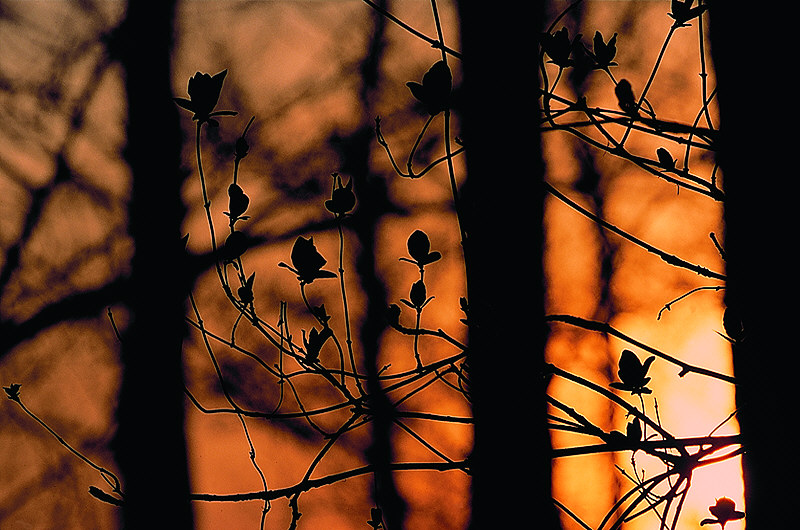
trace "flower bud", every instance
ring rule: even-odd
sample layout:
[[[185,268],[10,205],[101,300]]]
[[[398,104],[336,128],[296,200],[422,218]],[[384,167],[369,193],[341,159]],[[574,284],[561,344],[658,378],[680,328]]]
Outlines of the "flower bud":
[[[409,297],[412,305],[418,309],[420,309],[425,305],[427,298],[426,287],[423,280],[419,280],[413,284],[411,288]]]

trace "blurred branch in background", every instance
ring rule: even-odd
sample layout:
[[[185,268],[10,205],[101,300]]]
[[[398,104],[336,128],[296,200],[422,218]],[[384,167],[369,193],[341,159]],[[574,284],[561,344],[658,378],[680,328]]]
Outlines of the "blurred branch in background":
[[[116,360],[113,354],[113,337],[103,333],[105,308],[121,299],[126,288],[123,270],[131,251],[125,225],[126,180],[123,165],[113,157],[122,140],[120,114],[114,105],[115,73],[103,43],[120,18],[120,5],[4,2],[0,11],[0,110],[0,302],[0,353],[2,377],[23,380],[29,405],[57,432],[62,433],[77,450],[94,461],[111,466],[109,443],[116,389]],[[2,521],[36,521],[41,525],[114,527],[118,518],[115,507],[99,502],[94,510],[86,511],[87,487],[99,477],[68,452],[37,423],[4,407],[10,413],[0,432],[3,464],[0,491]]]
[[[10,421],[2,425],[1,520],[45,526],[142,526],[141,518],[174,511],[181,527],[479,528],[537,523],[544,527],[610,529],[639,523],[674,529],[742,520],[739,476],[703,482],[707,470],[750,462],[748,481],[780,462],[755,463],[766,452],[759,435],[782,421],[780,415],[747,416],[753,401],[790,403],[787,393],[761,391],[775,364],[729,358],[755,335],[763,338],[774,301],[743,287],[743,256],[764,241],[736,242],[752,225],[729,223],[722,246],[722,211],[734,200],[730,220],[751,203],[716,163],[730,141],[718,127],[716,81],[707,50],[709,14],[704,2],[536,2],[513,11],[459,2],[176,2],[144,7],[102,3],[3,3],[0,42],[0,369]],[[759,308],[744,312],[746,335],[721,300],[731,270],[740,282],[724,301]],[[521,78],[524,69],[537,68],[538,87]],[[748,497],[747,518],[766,511]]]
[[[145,351],[156,356],[166,341],[134,330],[141,317],[133,310],[136,301],[146,299],[146,293],[155,290],[154,309],[166,309],[169,291],[194,285],[199,308],[212,308],[216,314],[220,304],[219,296],[209,297],[208,285],[202,279],[207,270],[214,270],[218,255],[204,243],[204,231],[196,225],[197,212],[203,212],[203,204],[197,209],[195,179],[190,168],[194,155],[187,153],[185,167],[169,169],[168,157],[154,156],[156,148],[169,150],[169,144],[150,146],[151,153],[137,154],[134,131],[141,118],[152,128],[147,140],[152,141],[170,129],[158,124],[175,109],[158,111],[158,104],[147,105],[142,112],[134,110],[133,100],[128,108],[124,95],[125,82],[149,81],[151,84],[135,95],[145,95],[151,89],[157,90],[155,70],[142,75],[128,62],[136,58],[130,53],[130,25],[117,23],[124,20],[126,13],[116,12],[103,27],[86,38],[98,56],[97,83],[102,88],[100,97],[86,92],[80,102],[88,106],[91,120],[74,119],[74,128],[65,135],[69,144],[81,147],[63,148],[63,155],[44,153],[40,159],[44,166],[56,159],[58,177],[54,182],[62,189],[64,181],[81,183],[88,196],[98,198],[98,204],[106,209],[104,216],[94,223],[78,218],[73,228],[66,228],[65,218],[74,216],[74,207],[82,203],[74,200],[51,207],[56,186],[32,187],[34,201],[16,201],[12,196],[6,195],[17,210],[5,209],[3,214],[18,210],[27,205],[31,207],[20,215],[19,229],[1,231],[5,250],[8,249],[3,276],[7,286],[3,295],[3,354],[6,360],[3,367],[3,378],[25,380],[25,394],[37,406],[37,398],[50,397],[75,408],[75,417],[85,422],[87,409],[103,410],[105,412],[96,419],[97,428],[105,433],[106,443],[98,446],[108,447],[107,439],[114,433],[113,404],[116,403],[116,384],[120,381],[117,357],[118,339],[122,338],[123,359],[139,361],[125,354],[126,351]],[[351,279],[363,283],[361,288],[347,281],[348,294],[356,303],[351,304],[353,321],[358,324],[373,322],[352,337],[358,355],[373,349],[373,359],[365,362],[359,357],[359,372],[364,368],[365,384],[372,378],[373,391],[368,400],[384,399],[380,390],[389,360],[383,352],[386,297],[374,296],[382,287],[386,273],[386,242],[405,241],[408,225],[404,218],[446,214],[447,195],[439,193],[436,185],[427,185],[423,200],[409,200],[411,197],[401,186],[387,185],[377,175],[383,170],[372,166],[375,147],[372,124],[380,103],[380,112],[389,124],[387,137],[398,141],[404,134],[404,123],[415,114],[406,93],[401,105],[395,105],[396,96],[377,91],[387,73],[404,92],[404,80],[419,75],[420,67],[409,67],[411,56],[404,45],[398,47],[398,38],[407,34],[396,32],[386,41],[395,61],[400,48],[403,60],[398,62],[399,69],[386,69],[381,61],[382,30],[376,30],[386,19],[361,5],[349,6],[349,11],[357,15],[354,17],[342,12],[341,5],[309,8],[299,4],[286,6],[257,6],[252,4],[179,4],[176,18],[176,38],[180,44],[172,61],[177,72],[189,57],[189,75],[211,63],[233,64],[235,74],[228,77],[225,97],[244,116],[256,116],[246,136],[252,146],[238,183],[258,200],[250,204],[247,246],[249,256],[283,250],[299,235],[312,231],[324,242],[326,233],[335,234],[342,224],[319,214],[316,205],[329,190],[330,174],[333,170],[343,173],[359,190],[360,200],[358,221],[348,225],[343,235],[356,234],[354,249],[345,245],[339,269],[367,272],[371,266],[376,272],[361,278],[354,274]],[[206,370],[193,361],[197,343],[191,338],[187,341],[184,358],[190,361],[186,364],[189,405],[220,395],[217,386],[228,389],[233,404],[242,399],[259,409],[266,405],[270,409],[281,404],[272,395],[253,391],[251,385],[259,379],[242,359],[260,359],[265,354],[264,346],[255,346],[243,326],[235,326],[228,348],[213,353],[218,362],[218,383],[203,388],[207,382]],[[336,58],[334,62],[319,59],[310,76],[290,77],[299,71],[277,67],[267,76],[253,65],[241,64],[244,56],[237,48],[270,52],[271,45],[245,45],[247,40],[264,33],[230,29],[244,21],[283,21],[283,28],[299,29],[296,35],[315,33],[331,46],[318,48],[319,52]],[[376,448],[384,444],[381,450],[367,452],[377,469],[396,459],[398,435],[417,439],[416,446],[444,454],[429,442],[419,443],[424,439],[416,430],[446,416],[431,412],[417,417],[411,410],[399,410],[386,416],[374,439]],[[179,185],[185,175],[192,176],[182,190],[188,210],[181,233],[189,233],[188,258],[169,258],[167,254],[173,250],[167,242],[167,233],[177,234],[169,226],[169,211],[180,212],[181,206],[136,207],[130,218],[126,210],[132,183],[153,184],[157,189],[134,194],[150,201],[175,195],[159,185]],[[228,134],[238,127],[209,130],[207,138],[206,174],[208,175],[209,213],[216,218],[222,209],[219,194],[224,194],[227,184],[219,171],[228,164],[239,130]],[[281,292],[284,277],[279,269],[274,269],[277,260],[267,263],[281,280],[269,281],[270,273],[260,272],[251,287],[257,303],[275,307],[280,299],[289,298],[278,336],[285,332],[288,339],[289,321],[307,328],[301,315],[306,308],[297,304],[296,292]],[[314,430],[306,428],[309,422],[304,415],[291,419],[291,413],[272,424],[273,440],[287,435],[300,441],[286,446],[315,450],[310,442],[318,437]],[[435,508],[416,503],[411,513],[387,509],[387,521],[406,517],[411,521],[443,517],[442,513],[462,512],[452,523],[456,525],[467,516],[463,508],[466,496],[460,495],[460,503],[434,502]],[[85,16],[94,21],[94,7],[88,6],[85,13],[79,6],[76,13],[61,5],[65,12],[26,12],[20,24],[35,22],[37,29],[60,31],[70,16]],[[125,399],[125,386],[121,398],[121,415],[127,411],[147,409],[176,419],[176,412],[164,407],[166,397],[157,390],[134,400]],[[426,387],[439,388],[443,379],[426,348],[419,353],[430,380],[395,403],[387,405],[392,408],[409,401]],[[53,262],[53,271],[44,280],[28,281],[28,292],[20,294],[20,271],[38,271],[31,248]],[[195,454],[204,452],[203,447],[218,448],[230,446],[231,439],[221,437],[218,429],[215,437],[201,437],[197,422],[186,424]],[[149,248],[156,251],[149,254],[162,258],[156,269],[144,274],[152,281],[132,289],[131,281],[135,281],[138,261],[129,261]],[[126,465],[121,455],[119,465],[129,471],[161,469],[165,473],[167,466],[180,465],[177,459],[161,461],[156,456],[167,456],[166,445],[161,453],[155,448],[140,455],[149,457],[137,470],[136,465]],[[96,226],[113,231],[111,237],[97,245],[97,251],[77,252],[70,240],[91,233]],[[339,516],[359,521],[361,526],[368,516],[370,502],[365,508],[362,496],[351,496],[342,506],[359,506],[358,512],[338,511]],[[350,460],[364,458],[363,438],[338,437],[336,446],[352,456]],[[7,174],[20,182],[32,164],[22,156],[8,160]],[[205,476],[217,479],[237,478],[236,474],[209,473],[197,465],[202,460],[190,460],[195,481],[202,485]],[[80,503],[85,512],[75,511],[76,520],[91,518],[108,507],[102,503]],[[430,20],[430,6],[422,12],[414,7],[398,11],[406,19],[416,25],[419,20]],[[117,258],[100,269],[109,272],[109,280],[94,278],[85,289],[87,271],[93,271],[102,259]],[[37,514],[20,509],[19,505],[5,512],[10,521],[47,516],[41,509]],[[272,96],[252,98],[253,88],[269,77],[272,79]],[[239,320],[243,314],[236,308],[229,321],[224,310],[214,317],[209,325],[215,327]],[[127,231],[150,230],[156,239],[134,245]],[[436,147],[436,140],[427,139],[415,155],[421,165]],[[214,40],[207,28],[219,28],[225,44],[206,49],[196,45]],[[53,419],[54,430],[69,435],[66,439],[79,440],[80,434]],[[297,129],[297,113],[306,114],[310,108],[314,118],[304,130]],[[150,181],[131,181],[131,176],[142,174],[136,163],[148,162],[144,170],[154,176]],[[314,525],[314,507],[321,504],[305,501],[304,520]],[[105,364],[81,364],[86,354],[105,355]],[[328,37],[320,28],[330,29],[331,34],[341,35],[342,31],[359,36],[351,41]],[[26,346],[39,346],[44,336],[50,338],[46,349],[33,349],[39,356],[38,358],[25,353]],[[61,373],[51,363],[52,350],[64,353]],[[74,324],[76,318],[89,318],[92,324],[91,335]],[[38,233],[58,242],[57,245],[31,245]],[[405,479],[394,504],[401,507],[410,487]],[[122,450],[132,446],[124,441],[132,432],[121,429],[116,447]],[[263,424],[248,426],[254,441],[264,436]],[[75,254],[71,262],[53,255],[53,250],[64,249]],[[198,525],[213,525],[207,511],[199,509]],[[173,94],[179,95],[187,78],[178,73]],[[96,336],[103,346],[86,349],[85,338]],[[287,387],[296,377],[278,370],[278,377]],[[449,231],[434,224],[433,234],[438,242]],[[383,473],[383,485],[377,486],[383,492],[393,479],[394,473]],[[152,419],[138,434],[167,424]],[[362,108],[353,112],[351,94],[358,93]],[[214,332],[198,321],[200,335],[211,337]],[[68,373],[85,373],[77,382],[64,377],[64,368]],[[458,495],[458,489],[439,488],[437,495]],[[94,460],[112,462],[107,450],[99,452]],[[373,310],[363,311],[358,300],[371,300]],[[34,136],[27,129],[17,136],[29,143]],[[373,44],[362,49],[360,35],[368,35]],[[47,296],[54,298],[38,307],[31,300]],[[464,447],[469,437],[455,437],[455,447]],[[79,499],[87,494],[85,487],[71,489]],[[452,13],[442,13],[448,28],[452,27]],[[299,462],[297,455],[284,455],[283,462]],[[445,277],[438,273],[426,279],[433,284]],[[392,503],[382,492],[376,493],[390,509]],[[125,126],[131,127],[130,143],[126,148]],[[7,122],[6,131],[19,127],[19,121]],[[82,337],[72,348],[67,347],[70,337]],[[71,274],[85,282],[70,286]],[[26,429],[35,440],[42,437],[35,429]],[[458,306],[458,296],[440,296],[440,300],[450,299]],[[230,352],[245,351],[248,355],[238,359]],[[19,80],[15,73],[4,70],[16,84]],[[19,101],[36,101],[36,96],[19,97]],[[53,385],[52,378],[59,377],[64,387]],[[20,93],[4,91],[4,97],[17,97]],[[33,469],[31,465],[20,460],[21,469]],[[317,294],[312,293],[311,304],[320,303]],[[131,161],[131,166],[121,163],[123,154]],[[73,41],[61,45],[73,52]],[[22,159],[26,165],[21,170],[14,165]],[[334,310],[334,323],[341,322],[339,313]],[[165,443],[160,437],[153,437],[153,444]],[[402,389],[409,383],[395,384],[391,388]],[[23,432],[18,427],[10,433],[13,437]],[[280,45],[281,39],[270,38],[269,43]],[[349,377],[344,371],[334,377],[343,379]],[[17,487],[25,487],[21,479],[12,483]],[[116,518],[114,512],[103,512],[105,517]],[[19,149],[18,153],[32,153],[31,148]],[[204,17],[214,18],[215,24],[207,24]],[[187,323],[195,321],[190,311],[187,315]],[[59,410],[58,406],[45,405],[44,409]],[[427,64],[427,58],[417,59],[417,64]],[[268,353],[282,359],[285,353]],[[55,446],[47,453],[60,454]],[[49,203],[54,215],[47,217]],[[313,56],[314,51],[304,47],[303,50]],[[387,214],[396,220],[387,224]],[[151,378],[151,388],[160,388]],[[355,250],[363,257],[355,261]],[[173,105],[168,95],[163,102]],[[145,216],[140,222],[136,219],[139,213]],[[39,453],[30,445],[32,456]],[[313,40],[302,37],[304,45]],[[134,112],[129,121],[125,112]],[[135,374],[132,368],[121,373]],[[88,78],[77,76],[73,82]],[[215,227],[224,227],[224,223],[215,223]],[[234,513],[241,505],[232,505]],[[154,165],[153,159],[165,160]],[[365,298],[361,292],[373,293]],[[16,494],[4,498],[21,498]],[[229,39],[235,33],[240,39]],[[149,405],[144,398],[153,398]],[[264,452],[257,452],[262,461]],[[298,510],[296,501],[291,510]],[[412,385],[417,377],[408,379]],[[264,16],[265,10],[274,15]],[[194,39],[190,46],[185,40]],[[27,38],[35,32],[24,33]],[[270,62],[281,63],[273,57]],[[54,70],[46,71],[48,78]],[[373,513],[371,521],[378,522]],[[137,346],[134,341],[145,341]],[[171,238],[179,244],[180,238]]]
[[[694,387],[688,374],[703,375],[730,386],[726,393],[732,397],[739,381],[726,369],[714,370],[701,363],[729,365],[730,345],[740,339],[725,325],[725,333],[717,332],[717,347],[729,358],[722,364],[707,353],[702,363],[688,362],[690,348],[675,356],[636,337],[645,335],[685,344],[696,331],[689,327],[662,331],[664,311],[711,292],[725,290],[726,275],[719,272],[728,256],[715,237],[722,219],[709,223],[713,253],[683,246],[701,260],[686,259],[657,241],[679,244],[709,235],[688,224],[680,229],[677,211],[700,212],[711,220],[726,198],[716,158],[720,148],[714,75],[708,61],[708,6],[703,3],[672,1],[670,5],[606,4],[579,1],[552,7],[552,26],[541,36],[540,62],[543,134],[555,160],[560,156],[553,146],[566,144],[571,152],[594,154],[591,166],[561,159],[565,167],[549,166],[547,190],[553,198],[549,211],[554,252],[558,240],[560,217],[578,214],[594,225],[615,248],[615,263],[605,263],[609,291],[599,291],[617,312],[586,319],[587,303],[569,301],[568,290],[580,287],[587,273],[572,267],[572,276],[554,266],[548,274],[560,286],[549,284],[550,302],[548,321],[572,326],[553,325],[550,346],[550,426],[556,448],[555,497],[567,528],[611,528],[624,524],[684,528],[745,518],[728,496],[742,487],[739,480],[719,480],[697,492],[697,478],[707,466],[739,461],[747,439],[735,432],[739,410],[724,410],[725,402],[708,403],[707,408],[720,407],[719,418],[702,427],[700,406],[669,397],[671,377],[680,376],[683,393]],[[585,466],[608,461],[584,458],[607,450],[618,454],[611,461],[623,480],[618,482],[614,499],[600,488],[595,490],[607,500],[594,504],[586,503],[592,492],[575,489],[576,471],[579,465],[560,461],[578,455]],[[597,357],[599,343],[622,346],[611,371]],[[610,424],[593,419],[605,408],[597,402],[611,402],[623,408],[624,414]],[[653,47],[608,20],[628,16],[628,24],[649,34]],[[707,435],[682,438],[676,432],[686,429],[677,419],[681,411],[692,418],[692,432]],[[651,320],[635,317],[655,299],[664,298]],[[644,255],[634,261],[632,253],[643,249],[663,262],[651,266]],[[665,223],[645,236],[633,234],[662,218]],[[566,232],[585,239],[586,227],[573,223]],[[698,505],[704,501],[716,519],[702,518]],[[668,104],[670,84],[682,100]],[[673,284],[684,286],[681,295],[667,295]],[[687,73],[696,68],[701,81],[689,81]],[[586,445],[586,436],[599,438],[604,444]],[[720,428],[733,433],[719,438],[713,436]],[[663,41],[652,41],[659,28],[663,28]],[[679,367],[679,372],[660,366],[665,361]],[[620,453],[632,449],[627,466]],[[576,386],[599,395],[592,399]],[[696,450],[678,439],[698,443]],[[649,444],[669,447],[663,452]],[[675,200],[665,199],[670,188]],[[696,276],[708,283],[698,286]]]

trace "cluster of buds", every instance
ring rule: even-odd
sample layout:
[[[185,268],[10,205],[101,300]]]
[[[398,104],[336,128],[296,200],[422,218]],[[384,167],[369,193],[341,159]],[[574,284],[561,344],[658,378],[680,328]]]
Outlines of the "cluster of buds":
[[[420,279],[412,284],[408,299],[400,299],[405,305],[415,310],[419,316],[423,308],[434,298],[427,296],[427,290],[423,279],[425,266],[441,259],[441,253],[437,251],[431,251],[431,245],[427,234],[420,230],[415,230],[407,240],[407,247],[410,258],[401,256],[400,261],[405,261],[417,265],[420,272]],[[400,306],[393,304],[389,307],[387,315],[390,325],[399,328]]]

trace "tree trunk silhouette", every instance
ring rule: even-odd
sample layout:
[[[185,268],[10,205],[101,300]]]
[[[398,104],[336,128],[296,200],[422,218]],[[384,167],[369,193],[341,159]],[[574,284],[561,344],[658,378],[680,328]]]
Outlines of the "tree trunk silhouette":
[[[559,528],[558,522],[550,497],[550,441],[545,424],[545,383],[540,376],[547,333],[544,323],[543,269],[542,262],[543,167],[538,129],[539,113],[535,82],[526,81],[521,72],[532,69],[530,54],[532,40],[542,26],[543,2],[532,2],[515,6],[513,16],[491,4],[459,2],[462,38],[464,103],[462,116],[468,175],[462,195],[465,218],[467,272],[470,327],[468,359],[476,436],[470,465],[473,471],[472,528]]]
[[[785,115],[757,111],[770,105],[770,90],[780,101],[790,80],[786,74],[788,64],[780,53],[760,53],[752,63],[756,45],[760,51],[788,49],[791,32],[770,17],[768,30],[758,23],[760,13],[772,12],[765,7],[761,11],[744,9],[725,2],[712,4],[710,13],[712,50],[719,87],[721,143],[720,160],[726,197],[725,211],[727,270],[726,304],[729,310],[726,330],[740,339],[733,348],[737,393],[738,418],[744,442],[743,468],[745,483],[746,517],[748,528],[778,528],[795,519],[796,488],[787,487],[787,482],[797,475],[796,456],[782,449],[790,439],[794,422],[785,413],[796,404],[797,364],[793,333],[797,319],[790,304],[797,299],[796,264],[787,272],[783,267],[792,259],[785,249],[793,244],[798,189],[793,156],[796,146],[788,145],[790,135],[783,133]],[[739,336],[733,321],[742,318],[743,335]]]
[[[172,101],[171,62],[174,2],[141,3],[130,2],[125,20],[110,43],[111,52],[119,58],[124,70],[128,109],[126,158],[132,173],[132,193],[129,209],[129,231],[136,247],[130,273],[132,285],[126,300],[130,313],[130,324],[123,336],[122,359],[123,377],[117,416],[118,428],[114,446],[126,493],[122,524],[127,528],[149,528],[166,525],[172,528],[192,528],[183,420],[184,410],[182,360],[182,341],[185,334],[185,303],[190,280],[187,276],[180,230],[185,208],[180,197],[181,176],[180,159],[182,138],[177,110]]]

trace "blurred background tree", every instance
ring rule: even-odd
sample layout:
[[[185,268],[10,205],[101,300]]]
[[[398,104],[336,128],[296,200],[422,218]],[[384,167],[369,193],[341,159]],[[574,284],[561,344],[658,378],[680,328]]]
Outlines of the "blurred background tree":
[[[503,455],[538,486],[539,499],[549,495],[548,438],[528,434],[519,418],[542,418],[538,390],[530,394],[529,378],[546,335],[547,359],[603,383],[613,382],[621,343],[613,337],[561,325],[539,330],[538,279],[543,279],[548,312],[572,314],[608,323],[719,371],[731,370],[730,346],[718,336],[725,305],[720,291],[702,293],[664,312],[664,304],[706,283],[691,272],[676,271],[605,231],[597,222],[576,221],[575,212],[543,196],[532,178],[539,170],[536,97],[523,72],[536,68],[534,37],[541,11],[514,12],[437,2],[447,41],[473,59],[454,62],[454,135],[502,156],[455,158],[459,174],[500,174],[487,188],[462,190],[480,214],[466,220],[478,249],[476,270],[464,273],[460,230],[446,170],[440,164],[422,179],[398,178],[374,136],[376,115],[387,142],[405,155],[425,121],[425,112],[406,88],[442,56],[440,52],[358,0],[340,2],[182,2],[161,4],[162,14],[126,10],[122,2],[0,2],[0,381],[19,382],[25,401],[84,454],[126,475],[139,471],[170,494],[151,493],[203,529],[259,520],[263,504],[193,502],[191,515],[169,495],[258,491],[263,487],[249,457],[241,422],[232,414],[204,414],[174,385],[183,377],[188,393],[209,409],[226,408],[229,396],[245,410],[273,410],[281,400],[273,381],[233,349],[219,346],[218,359],[226,384],[221,386],[197,329],[174,323],[177,299],[190,290],[209,330],[228,340],[239,315],[219,289],[194,159],[194,124],[170,99],[185,96],[188,79],[197,72],[228,71],[220,106],[239,113],[204,131],[204,160],[214,215],[222,219],[236,141],[253,115],[247,134],[250,150],[238,176],[250,197],[248,258],[258,277],[254,294],[266,321],[288,316],[296,335],[312,326],[290,274],[275,265],[287,260],[296,236],[310,234],[326,257],[337,255],[337,224],[321,204],[330,196],[332,171],[352,180],[359,197],[344,256],[362,367],[374,386],[382,369],[414,369],[408,338],[388,331],[384,308],[407,295],[418,271],[397,260],[413,230],[423,228],[444,260],[425,274],[431,302],[425,326],[503,352],[477,371],[486,409],[474,408],[488,438],[476,427],[475,455]],[[708,233],[722,234],[722,205],[642,174],[580,142],[547,133],[542,141],[546,181],[563,189],[592,212],[696,261],[723,267]],[[87,496],[86,489],[103,481],[8,401],[0,429],[0,524],[108,529],[122,524],[120,509]],[[364,528],[376,500],[384,508],[387,528],[466,528],[471,518],[470,483],[464,473],[390,473],[385,467],[375,479],[351,478],[344,488],[320,488],[303,497],[301,527]],[[652,34],[670,23],[667,14],[675,2],[585,2],[560,21],[573,35],[618,34],[618,61],[635,88],[643,87],[662,42]],[[340,440],[320,472],[329,473],[367,463],[416,460],[429,453],[409,433],[420,433],[456,462],[472,453],[474,436],[468,422],[436,428],[418,418],[405,433],[383,420]],[[303,418],[246,422],[270,488],[289,487],[317,452],[320,436]],[[590,460],[557,460],[552,493],[563,503],[580,505],[587,520],[596,520],[625,490],[617,470],[628,458],[605,453]],[[698,32],[677,32],[648,99],[671,119],[691,122],[697,109],[699,61],[687,67]],[[666,382],[658,388],[662,419],[687,436],[703,434],[735,407],[732,392],[711,384],[671,391]],[[736,463],[722,474],[694,477],[698,493],[683,509],[690,528],[705,516],[713,495],[742,495]],[[525,512],[527,488],[508,491],[475,483],[475,500],[490,499],[508,520],[544,519],[545,506]],[[490,297],[507,312],[478,311],[499,318],[484,337],[467,336],[459,306],[470,277],[470,298]],[[791,380],[776,378],[774,364],[749,364],[751,399],[790,402]],[[396,1],[383,6],[428,37],[438,32],[428,2]],[[595,75],[572,68],[562,86],[614,108],[616,97]],[[627,422],[607,401],[578,393],[570,397],[609,431]],[[739,199],[731,215],[748,217],[754,206],[765,223],[792,206],[775,207],[770,187],[756,187],[768,195],[762,200]],[[455,418],[470,417],[471,409],[443,388],[424,407]],[[280,360],[257,334],[237,326],[235,344],[275,364]],[[431,133],[418,147],[415,166],[421,168],[444,154],[440,136]],[[292,507],[275,502],[265,527],[285,529]],[[770,489],[772,517],[783,518],[789,489]],[[445,356],[447,348],[432,340],[422,349],[425,362]],[[569,6],[567,2],[547,2],[541,10],[549,23]],[[336,297],[335,284],[313,291],[312,306]],[[765,416],[756,433],[788,425],[779,414]],[[138,330],[145,315],[175,334]],[[718,50],[743,43],[739,33],[723,35]],[[755,260],[763,268],[739,274],[745,284],[774,264]],[[677,378],[655,364],[654,384]],[[371,405],[376,411],[392,408],[379,391]],[[521,361],[512,350],[521,343],[534,352]],[[770,377],[778,394],[761,394],[761,383]],[[496,466],[493,482],[507,477],[509,463]],[[342,322],[341,307],[328,305],[333,322]],[[546,252],[543,272],[534,257],[542,244]],[[186,233],[188,258],[174,253]],[[315,405],[327,404],[335,397],[320,391]],[[178,331],[183,339],[183,359],[168,353],[177,351]],[[175,363],[155,372],[152,358]],[[756,468],[776,471],[783,463],[771,461]],[[693,167],[711,168],[714,160],[699,158]],[[774,307],[782,297],[747,304]],[[764,349],[775,350],[783,341],[777,334]],[[748,121],[735,138],[751,137]],[[122,384],[127,374],[139,379],[131,388]],[[740,263],[750,252],[730,249]],[[749,89],[730,108],[743,108]],[[733,245],[749,250],[762,239]],[[750,152],[744,147],[729,147],[737,156]],[[770,474],[758,482],[778,486]],[[219,241],[228,228],[218,220]],[[127,432],[120,419],[134,417]],[[135,391],[150,383],[147,396]]]
[[[287,300],[298,335],[305,318],[292,277],[275,265],[288,257],[293,239],[310,231],[327,256],[335,255],[335,223],[321,205],[329,194],[333,170],[353,179],[361,200],[345,258],[354,280],[350,296],[366,373],[374,374],[387,364],[403,365],[391,352],[408,341],[385,337],[387,303],[408,295],[402,279],[414,276],[396,258],[406,254],[405,241],[413,229],[423,228],[447,258],[426,278],[440,305],[457,308],[463,279],[448,182],[432,173],[423,184],[386,179],[391,170],[375,140],[374,119],[380,113],[385,136],[396,145],[411,144],[423,119],[404,83],[423,74],[437,54],[361,2],[264,4],[245,2],[178,3],[174,13],[174,54],[164,25],[173,18],[168,5],[147,24],[145,15],[115,4],[8,3],[3,6],[3,192],[3,269],[2,328],[3,378],[22,381],[22,397],[78,449],[124,474],[140,473],[172,493],[162,498],[166,505],[182,490],[160,475],[180,479],[180,462],[168,441],[182,414],[173,408],[176,374],[167,369],[153,373],[153,359],[168,356],[176,341],[160,332],[137,331],[137,324],[166,325],[173,293],[191,288],[200,309],[216,316],[208,326],[226,336],[237,317],[217,285],[195,170],[191,119],[183,122],[185,146],[179,168],[170,156],[170,124],[178,112],[171,97],[185,95],[187,80],[198,70],[212,73],[228,68],[222,105],[238,110],[240,118],[204,136],[209,192],[217,216],[225,209],[231,154],[249,116],[255,117],[247,136],[252,149],[238,177],[252,198],[248,234],[257,246],[247,251],[260,271],[255,298],[277,319],[280,300]],[[10,407],[11,422],[4,422],[8,466],[4,466],[2,520],[79,527],[113,527],[120,516],[115,507],[87,501],[87,485],[104,486],[95,473],[70,458],[54,439]],[[185,419],[192,491],[228,492],[261,488],[250,463],[240,427],[190,408]],[[388,524],[463,526],[469,518],[467,479],[402,478],[379,472],[378,492]],[[276,487],[289,485],[317,451],[317,435],[303,419],[251,425],[255,445]],[[303,504],[303,525],[363,526],[373,505],[371,480],[350,479],[346,491],[322,490]],[[414,456],[415,448],[384,423],[375,422],[369,437],[358,433],[338,444],[329,469]],[[239,355],[229,352],[218,356],[231,395],[245,408],[274,409],[279,393],[263,392],[264,379]],[[223,397],[198,335],[184,339],[185,380],[194,397],[211,407]],[[224,507],[195,503],[197,527],[218,527],[219,521],[258,520],[261,503],[237,503]],[[435,36],[430,5],[401,1],[396,10],[404,20]],[[467,425],[441,431],[437,443],[463,458],[470,448]],[[236,342],[268,357],[276,356],[241,325]],[[431,407],[466,417],[468,410],[441,391]],[[436,139],[426,139],[416,153],[420,168],[438,154]],[[454,5],[440,6],[442,24],[456,42]],[[176,259],[171,242],[188,233],[189,262]],[[459,312],[440,311],[438,325],[461,328]],[[289,519],[287,505],[277,506],[271,516],[281,528]],[[175,225],[181,207],[173,202],[177,185],[186,211],[181,225]],[[171,93],[164,91],[165,58],[171,59]],[[134,445],[139,438],[164,450]],[[149,394],[141,395],[143,378],[148,376]],[[141,301],[152,304],[153,312],[141,312]],[[135,381],[126,395],[125,374]],[[330,292],[312,295],[319,304]],[[341,323],[340,308],[328,308]],[[440,355],[432,345],[428,360]]]

